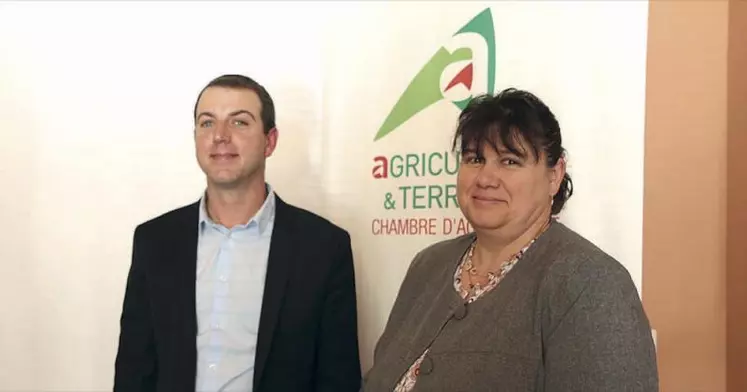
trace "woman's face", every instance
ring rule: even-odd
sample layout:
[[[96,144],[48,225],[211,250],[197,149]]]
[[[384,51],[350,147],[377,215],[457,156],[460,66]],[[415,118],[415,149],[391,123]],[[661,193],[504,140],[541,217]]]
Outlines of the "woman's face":
[[[457,196],[460,208],[467,219],[477,232],[507,229],[513,232],[523,232],[538,220],[549,216],[551,209],[551,201],[558,189],[565,172],[564,164],[561,158],[554,167],[548,168],[544,153],[538,159],[534,158],[528,145],[524,143],[520,146],[527,152],[525,159],[513,153],[499,144],[497,152],[491,145],[486,145],[482,150],[468,149],[462,152],[461,162],[457,178]]]

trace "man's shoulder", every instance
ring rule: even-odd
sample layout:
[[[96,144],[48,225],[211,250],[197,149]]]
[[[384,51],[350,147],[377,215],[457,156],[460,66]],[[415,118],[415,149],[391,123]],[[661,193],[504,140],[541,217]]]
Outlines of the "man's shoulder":
[[[136,232],[143,233],[157,232],[161,230],[168,229],[178,225],[184,224],[184,222],[194,216],[195,224],[197,223],[197,209],[200,201],[189,203],[161,213],[138,224],[136,228]]]
[[[294,204],[283,201],[284,207],[293,218],[294,223],[298,229],[313,234],[332,235],[345,237],[349,237],[348,231],[341,226],[333,222],[328,218],[324,217],[320,214]]]

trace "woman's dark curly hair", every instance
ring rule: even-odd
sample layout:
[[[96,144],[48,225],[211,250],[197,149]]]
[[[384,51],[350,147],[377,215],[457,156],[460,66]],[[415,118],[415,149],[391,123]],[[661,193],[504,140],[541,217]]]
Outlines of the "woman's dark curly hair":
[[[566,152],[562,145],[561,131],[559,124],[551,110],[537,97],[531,93],[513,88],[509,88],[495,95],[485,94],[473,98],[460,114],[457,128],[453,141],[452,150],[456,151],[458,146],[461,152],[472,147],[479,153],[486,144],[498,151],[501,146],[520,157],[527,158],[528,153],[522,146],[522,140],[530,146],[532,155],[536,160],[544,153],[548,167],[554,167],[559,159],[563,158]],[[557,215],[574,192],[570,175],[566,173],[557,192],[553,197],[552,214]]]

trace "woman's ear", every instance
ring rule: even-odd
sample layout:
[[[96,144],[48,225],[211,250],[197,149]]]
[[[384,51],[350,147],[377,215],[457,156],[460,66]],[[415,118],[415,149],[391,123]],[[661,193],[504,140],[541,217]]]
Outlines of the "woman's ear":
[[[564,157],[560,157],[556,163],[553,167],[549,168],[550,186],[551,193],[549,197],[553,197],[559,190],[561,184],[564,178],[566,171],[566,162]]]

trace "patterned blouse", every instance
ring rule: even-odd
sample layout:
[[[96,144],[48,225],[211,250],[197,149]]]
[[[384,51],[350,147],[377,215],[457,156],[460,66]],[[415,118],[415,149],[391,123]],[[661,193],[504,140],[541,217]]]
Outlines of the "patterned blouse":
[[[500,270],[498,274],[488,273],[489,282],[484,286],[476,285],[472,288],[468,282],[462,283],[462,274],[465,269],[471,274],[473,269],[472,262],[472,257],[475,246],[475,242],[472,243],[460,262],[454,274],[453,283],[454,288],[466,302],[468,304],[475,301],[487,293],[494,289],[503,278],[513,267],[525,253],[535,241],[537,236],[522,249],[512,257],[501,265]],[[403,376],[400,381],[395,387],[394,392],[410,392],[414,387],[418,377],[420,366],[422,362],[429,350],[429,347],[413,364]],[[540,234],[545,231],[543,229]]]

